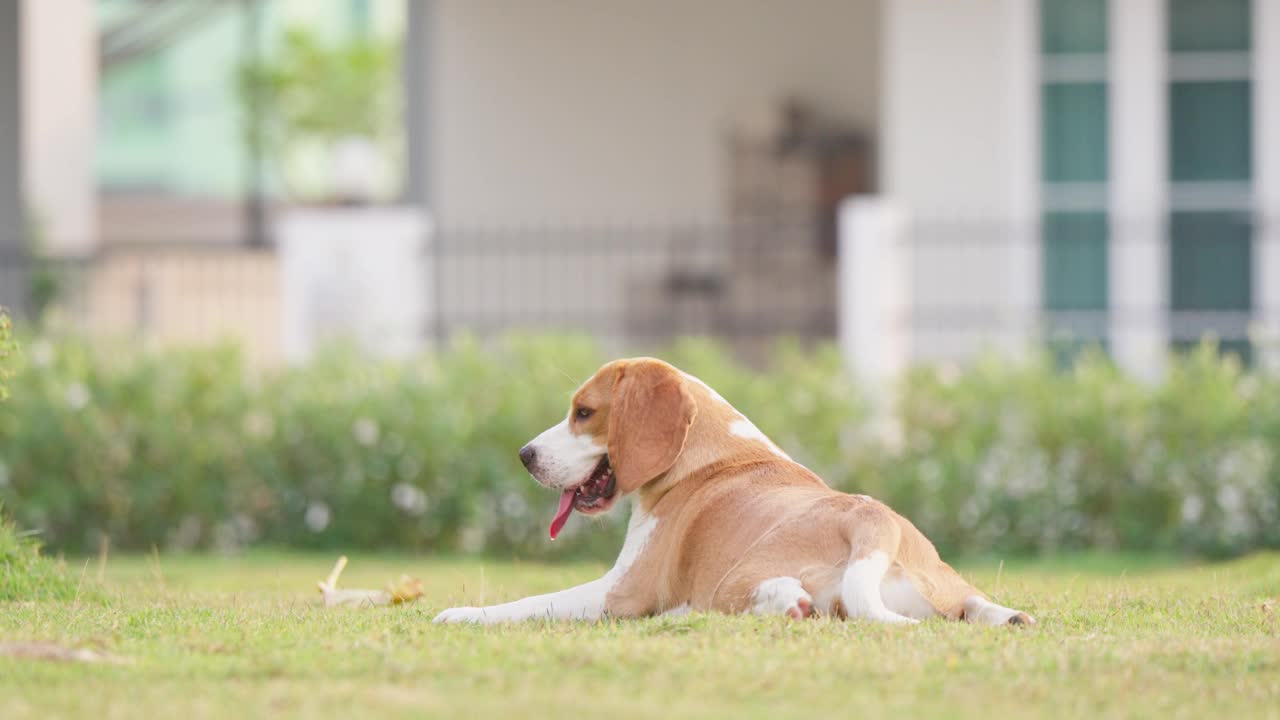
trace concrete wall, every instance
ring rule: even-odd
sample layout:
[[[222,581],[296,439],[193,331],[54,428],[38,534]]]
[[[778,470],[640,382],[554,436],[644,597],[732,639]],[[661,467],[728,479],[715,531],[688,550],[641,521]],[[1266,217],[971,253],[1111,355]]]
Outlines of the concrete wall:
[[[725,133],[737,113],[784,96],[795,96],[859,128],[874,132],[879,124],[879,2],[875,0],[647,0],[542,0],[524,3],[495,0],[438,0],[435,15],[431,156],[434,209],[443,225],[648,223],[720,220],[726,205]]]
[[[23,220],[22,199],[22,120],[20,31],[22,10],[20,3],[0,3],[0,255],[23,246],[22,231]]]
[[[881,117],[881,186],[884,196],[905,214],[914,325],[911,353],[918,360],[965,357],[988,347],[1010,353],[1025,349],[1039,317],[1040,256],[1036,221],[1039,207],[1039,133],[1038,38],[1034,0],[894,0],[885,4],[883,48],[883,111]]]
[[[97,208],[94,166],[97,116],[98,72],[96,2],[89,0],[23,0],[22,35],[25,199],[46,250],[58,252],[89,251],[96,243]]]
[[[81,280],[85,283],[64,300],[63,311],[89,335],[104,338],[139,336],[160,345],[184,347],[231,341],[243,349],[246,360],[254,367],[270,367],[283,361],[281,322],[281,273],[276,254],[242,248],[157,246],[107,250]]]
[[[1260,362],[1273,370],[1280,370],[1280,3],[1256,0],[1253,7],[1254,27],[1254,72],[1255,134],[1254,185],[1257,210],[1263,221],[1255,238],[1255,306],[1258,310],[1261,329],[1269,343],[1260,349]]]
[[[1034,0],[893,0],[885,5],[883,50],[882,191],[926,215],[954,215],[963,217],[1024,216],[1034,213],[1036,200],[1027,191],[1038,184],[1038,143],[1034,124],[1038,105]]]
[[[243,2],[218,0],[222,10],[212,13],[154,56],[110,68],[102,90],[102,143],[97,150],[96,163],[99,180],[106,189],[152,190],[162,194],[229,200],[241,197],[246,179],[242,118],[239,103],[236,68],[243,58],[244,28]],[[354,33],[349,0],[275,0],[260,2],[263,11],[262,40],[266,54],[275,51],[286,28],[308,27],[326,42],[336,42]],[[377,36],[394,37],[404,29],[404,3],[391,0],[370,1],[367,31]],[[169,111],[154,118],[136,111],[150,103],[162,103]],[[28,4],[43,5],[56,14],[64,0],[25,0]],[[96,0],[71,0],[97,6]]]

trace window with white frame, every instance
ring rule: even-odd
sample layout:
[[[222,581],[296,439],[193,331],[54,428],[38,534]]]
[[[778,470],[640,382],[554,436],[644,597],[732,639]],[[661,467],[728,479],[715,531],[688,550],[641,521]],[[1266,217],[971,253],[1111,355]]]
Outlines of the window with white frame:
[[[1041,219],[1043,303],[1049,335],[1053,346],[1069,355],[1086,342],[1106,346],[1108,295],[1108,198],[1109,160],[1108,105],[1108,0],[1039,0],[1041,64],[1041,151],[1042,207]]]
[[[1222,350],[1237,353],[1247,362],[1251,356],[1247,333],[1253,306],[1252,268],[1253,264],[1253,130],[1251,0],[1168,0],[1167,11],[1170,214],[1169,221],[1169,283],[1171,344],[1176,348],[1190,347],[1207,335],[1218,337]]]

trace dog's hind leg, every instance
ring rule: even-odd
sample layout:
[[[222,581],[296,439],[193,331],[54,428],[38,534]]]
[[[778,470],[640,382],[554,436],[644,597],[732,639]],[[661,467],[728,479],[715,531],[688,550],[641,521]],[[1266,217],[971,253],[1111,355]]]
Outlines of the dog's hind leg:
[[[973,594],[964,601],[964,619],[970,623],[995,626],[1004,625],[1033,625],[1037,622],[1031,616],[1024,612],[1004,607],[990,601],[980,594]]]
[[[1035,625],[1035,620],[1026,613],[1001,606],[992,602],[980,591],[967,581],[947,563],[938,558],[930,545],[931,558],[916,563],[914,575],[920,580],[917,584],[925,598],[943,616],[956,620],[963,620],[973,624],[988,625]]]
[[[810,616],[813,612],[813,598],[804,589],[799,579],[788,576],[782,576],[765,580],[756,587],[752,595],[751,613],[763,615],[786,615],[794,619],[802,619]]]
[[[840,596],[846,615],[851,618],[862,618],[878,622],[897,624],[912,624],[920,621],[892,611],[885,605],[881,591],[882,583],[892,561],[884,550],[876,549],[860,558],[851,561],[843,576]]]
[[[893,624],[913,624],[919,621],[887,608],[882,595],[882,585],[898,551],[901,539],[901,530],[885,507],[870,504],[854,512],[849,528],[850,560],[841,579],[840,598],[846,616]]]

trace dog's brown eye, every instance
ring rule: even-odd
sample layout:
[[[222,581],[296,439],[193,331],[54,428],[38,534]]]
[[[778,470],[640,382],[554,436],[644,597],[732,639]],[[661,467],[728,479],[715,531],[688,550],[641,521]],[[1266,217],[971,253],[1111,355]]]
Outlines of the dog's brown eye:
[[[580,407],[575,411],[575,415],[577,419],[584,420],[591,417],[594,412],[594,410],[588,408],[584,408]]]

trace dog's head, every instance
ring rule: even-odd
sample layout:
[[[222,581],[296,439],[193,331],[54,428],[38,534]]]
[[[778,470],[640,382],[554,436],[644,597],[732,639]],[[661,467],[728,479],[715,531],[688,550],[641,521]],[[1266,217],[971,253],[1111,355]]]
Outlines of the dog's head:
[[[613,361],[596,372],[573,396],[566,419],[537,436],[519,451],[523,463],[538,483],[561,492],[560,504],[549,531],[554,540],[573,510],[592,515],[610,510],[618,498],[632,493],[668,471],[680,456],[697,409],[684,374],[665,362],[648,358]]]

